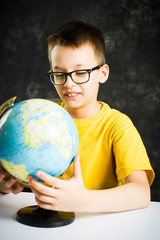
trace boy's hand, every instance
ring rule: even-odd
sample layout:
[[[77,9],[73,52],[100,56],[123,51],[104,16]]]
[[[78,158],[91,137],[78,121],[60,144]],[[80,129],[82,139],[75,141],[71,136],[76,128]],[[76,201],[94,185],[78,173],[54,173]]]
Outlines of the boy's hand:
[[[5,171],[2,170],[0,173],[0,192],[3,193],[11,193],[11,192],[15,194],[16,194],[20,193],[23,189],[23,186],[20,186],[20,185],[16,183],[16,178],[12,177],[14,176],[9,176],[9,178]]]
[[[31,177],[28,178],[32,191],[35,195],[35,198],[39,206],[44,209],[61,211],[72,212],[72,211],[76,212],[80,212],[84,211],[84,207],[86,207],[87,201],[87,195],[88,191],[84,186],[84,185],[81,173],[80,161],[80,157],[81,156],[77,155],[74,160],[73,165],[73,174],[72,178],[68,181],[59,179],[51,176],[41,171],[36,172],[37,177],[44,181],[45,182],[52,187],[47,186],[37,181]]]

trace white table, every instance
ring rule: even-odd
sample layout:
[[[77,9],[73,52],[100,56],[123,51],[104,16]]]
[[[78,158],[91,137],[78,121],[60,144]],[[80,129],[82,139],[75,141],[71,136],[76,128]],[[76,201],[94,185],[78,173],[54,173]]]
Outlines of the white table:
[[[36,204],[33,193],[21,193],[17,195],[9,194],[6,195],[0,194],[0,239],[3,240],[35,240],[63,240],[61,239],[70,240],[108,240],[122,240],[120,239],[127,240],[160,240],[160,202],[151,202],[150,206],[144,209],[126,212],[119,213],[101,214],[77,214],[74,222],[66,226],[55,228],[40,228],[28,226],[17,222],[15,218],[17,210],[23,207]]]

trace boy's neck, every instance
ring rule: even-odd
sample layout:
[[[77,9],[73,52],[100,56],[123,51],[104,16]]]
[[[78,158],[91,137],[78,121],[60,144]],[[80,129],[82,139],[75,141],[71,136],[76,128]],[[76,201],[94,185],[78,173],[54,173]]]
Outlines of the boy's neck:
[[[79,108],[68,108],[70,107],[65,105],[65,110],[70,114],[73,119],[83,119],[88,118],[98,113],[100,110],[102,106],[98,101],[97,101],[95,105],[94,104],[94,108],[93,106],[89,106],[89,105]]]

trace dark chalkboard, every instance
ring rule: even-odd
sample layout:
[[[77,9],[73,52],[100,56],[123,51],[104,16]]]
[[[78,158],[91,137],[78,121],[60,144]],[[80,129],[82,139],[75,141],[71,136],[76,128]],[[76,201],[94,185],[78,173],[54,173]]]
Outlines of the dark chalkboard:
[[[84,20],[96,25],[100,28],[104,35],[106,46],[106,55],[107,63],[110,67],[110,73],[109,80],[100,88],[99,99],[109,103],[111,107],[118,109],[126,114],[131,118],[141,135],[145,145],[153,167],[156,173],[156,178],[152,186],[152,200],[160,201],[160,145],[159,141],[160,135],[160,69],[159,65],[160,57],[159,49],[160,5],[160,0],[121,0],[117,1],[109,0],[87,0],[83,1],[77,0],[50,0],[1,0],[0,5],[0,104],[14,96],[18,96],[17,101],[35,97],[48,98],[56,98],[57,95],[46,74],[49,69],[47,53],[47,36],[52,33],[62,24],[68,21],[76,19]]]

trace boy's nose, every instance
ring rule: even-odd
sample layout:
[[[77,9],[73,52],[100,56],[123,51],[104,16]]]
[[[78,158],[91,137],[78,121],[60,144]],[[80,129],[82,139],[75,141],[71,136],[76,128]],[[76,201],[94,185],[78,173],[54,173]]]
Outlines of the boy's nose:
[[[68,74],[67,79],[64,85],[68,87],[76,85],[76,83],[74,83],[71,77],[71,75],[70,77]]]

